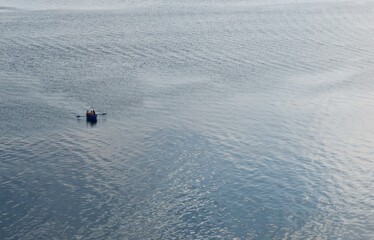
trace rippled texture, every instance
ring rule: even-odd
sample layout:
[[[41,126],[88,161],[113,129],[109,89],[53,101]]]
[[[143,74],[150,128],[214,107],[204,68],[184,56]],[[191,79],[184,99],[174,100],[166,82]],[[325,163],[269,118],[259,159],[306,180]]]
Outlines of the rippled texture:
[[[107,1],[93,0],[71,1],[5,1],[0,1],[0,238],[9,239],[257,239],[374,239],[374,166],[373,162],[374,130],[374,4],[369,1],[222,1],[193,1],[181,3],[176,1]],[[89,124],[75,116],[93,108],[109,115],[100,117],[97,124]]]

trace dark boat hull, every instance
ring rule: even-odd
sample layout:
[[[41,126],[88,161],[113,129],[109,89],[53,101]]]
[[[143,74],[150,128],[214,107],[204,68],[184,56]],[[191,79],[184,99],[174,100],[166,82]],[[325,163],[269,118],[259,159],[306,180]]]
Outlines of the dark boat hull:
[[[97,122],[97,115],[96,114],[94,115],[88,115],[86,116],[86,120],[89,122]]]

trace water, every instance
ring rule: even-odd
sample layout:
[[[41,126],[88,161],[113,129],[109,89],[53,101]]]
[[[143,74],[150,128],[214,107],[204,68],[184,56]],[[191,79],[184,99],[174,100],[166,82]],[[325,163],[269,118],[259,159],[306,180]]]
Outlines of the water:
[[[314,239],[374,239],[374,174],[373,169],[374,123],[374,4],[369,1],[208,1],[112,1],[20,1],[1,0],[0,8],[0,239]],[[109,114],[99,118],[96,125],[75,117],[92,108]]]

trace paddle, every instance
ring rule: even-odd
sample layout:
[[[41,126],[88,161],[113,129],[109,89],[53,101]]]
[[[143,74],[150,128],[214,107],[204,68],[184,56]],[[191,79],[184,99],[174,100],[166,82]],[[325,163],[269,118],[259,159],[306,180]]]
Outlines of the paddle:
[[[107,113],[96,113],[96,115],[107,115]],[[87,117],[85,115],[83,116],[79,115],[75,116],[78,118],[83,117]]]

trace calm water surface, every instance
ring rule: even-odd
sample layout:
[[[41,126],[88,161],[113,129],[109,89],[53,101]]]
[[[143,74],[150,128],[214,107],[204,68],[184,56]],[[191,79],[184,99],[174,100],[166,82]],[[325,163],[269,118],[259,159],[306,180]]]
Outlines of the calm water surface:
[[[370,1],[239,1],[192,1],[185,3],[169,0],[139,2],[135,1],[46,1],[0,0],[0,239],[374,239],[374,4]],[[97,125],[75,118],[91,108],[109,115],[99,117]]]

